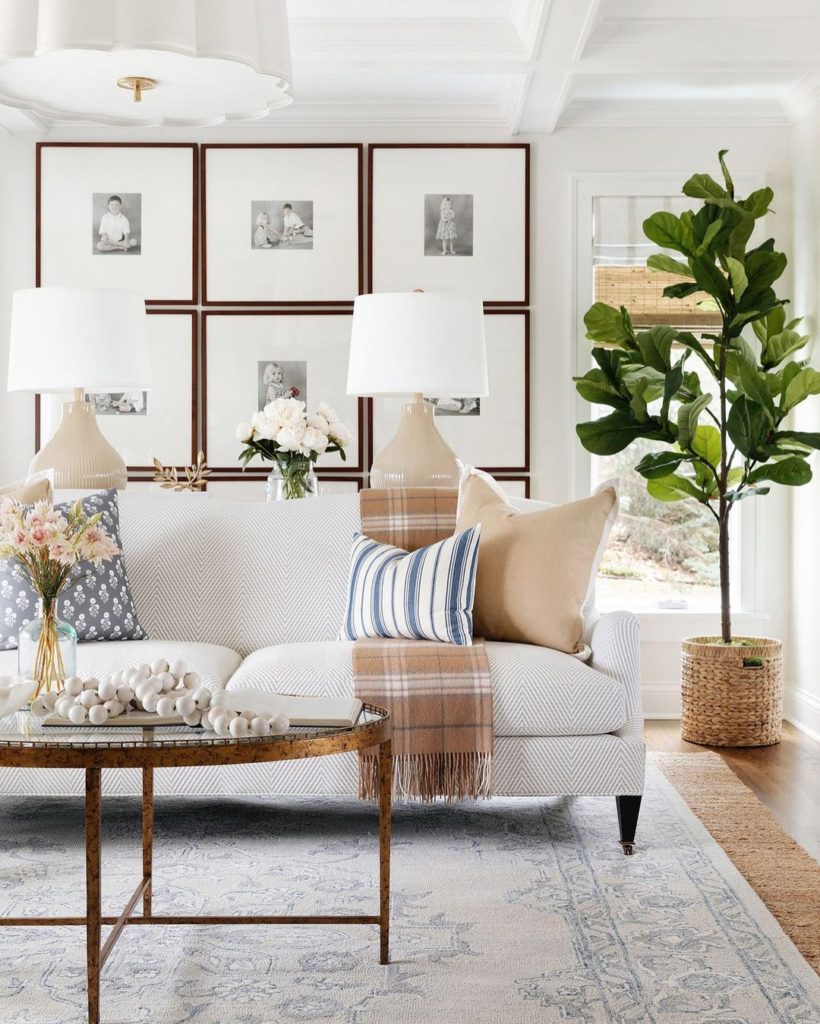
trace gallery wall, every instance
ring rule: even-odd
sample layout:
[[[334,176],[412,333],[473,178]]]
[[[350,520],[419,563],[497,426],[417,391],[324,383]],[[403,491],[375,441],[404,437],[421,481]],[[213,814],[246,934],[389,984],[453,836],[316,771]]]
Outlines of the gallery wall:
[[[793,234],[790,128],[741,126],[659,129],[582,129],[514,139],[531,142],[531,364],[530,368],[532,496],[559,503],[577,497],[583,483],[582,456],[575,434],[576,398],[571,380],[575,364],[575,337],[572,176],[579,173],[678,172],[682,183],[693,170],[713,170],[718,148],[729,148],[733,172],[763,175],[776,193],[776,219],[772,226],[780,246],[791,253]],[[34,285],[34,168],[35,136],[0,138],[0,382],[5,382],[11,291]],[[642,616],[645,704],[650,713],[676,715],[679,697],[679,641],[682,636],[714,631],[714,616],[661,612]],[[757,553],[760,605],[739,618],[739,628],[782,636],[787,618],[790,585],[782,570],[789,562],[789,495],[770,498],[761,518],[761,542]],[[410,130],[282,130],[259,127],[177,134],[176,141],[221,142],[284,142],[511,141],[507,137],[418,128]],[[0,445],[0,480],[13,479],[25,473],[34,443],[32,398],[8,394],[0,387],[0,419],[3,441]],[[168,141],[163,134],[89,130],[49,135],[47,140],[129,141]],[[499,246],[504,246],[504,210],[498,210]],[[59,218],[44,230],[59,231]],[[789,295],[792,281],[786,279],[783,290]]]

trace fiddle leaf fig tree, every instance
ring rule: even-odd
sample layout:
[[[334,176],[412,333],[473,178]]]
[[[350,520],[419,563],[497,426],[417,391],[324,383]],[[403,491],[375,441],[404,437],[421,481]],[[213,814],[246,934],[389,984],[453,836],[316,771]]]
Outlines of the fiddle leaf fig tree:
[[[776,250],[774,238],[748,249],[756,222],[770,210],[773,192],[763,187],[742,198],[736,195],[723,150],[718,155],[724,185],[707,174],[695,174],[683,185],[683,194],[701,203],[678,216],[663,210],[644,220],[643,231],[651,242],[677,255],[655,254],[647,259],[649,269],[676,274],[685,279],[664,289],[663,295],[674,300],[705,292],[702,304],[720,312],[720,329],[700,336],[664,324],[636,331],[626,309],[595,302],[584,317],[595,367],[574,382],[584,400],[610,408],[607,414],[576,426],[583,448],[600,457],[619,453],[640,437],[664,443],[665,449],[645,455],[635,468],[646,479],[648,493],[660,501],[695,500],[709,510],[717,522],[719,544],[722,642],[732,641],[729,563],[729,528],[731,511],[740,500],[768,493],[771,483],[798,487],[813,478],[808,459],[812,450],[820,448],[820,434],[791,430],[787,424],[793,408],[820,391],[820,375],[802,356],[809,337],[799,331],[800,319],[786,320],[785,299],[778,298],[773,286],[788,265],[785,254]],[[694,372],[695,360],[705,367],[705,375]]]

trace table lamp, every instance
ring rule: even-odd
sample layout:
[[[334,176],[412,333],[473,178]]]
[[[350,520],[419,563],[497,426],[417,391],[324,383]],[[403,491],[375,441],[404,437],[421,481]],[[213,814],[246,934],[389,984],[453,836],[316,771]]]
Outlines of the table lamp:
[[[376,455],[370,474],[370,485],[377,488],[421,486],[458,487],[459,473],[457,457],[436,428],[433,408],[423,398],[484,397],[489,394],[482,300],[458,294],[419,291],[403,293],[379,293],[358,296],[355,300],[347,388],[347,394],[370,396],[413,395],[412,402],[404,406],[397,435]]]
[[[151,378],[144,297],[139,292],[123,289],[54,287],[18,290],[13,295],[10,340],[8,390],[37,393],[74,391],[74,401],[64,403],[61,423],[51,439],[42,447],[31,462],[29,473],[53,469],[55,489],[125,488],[127,476],[125,462],[99,430],[93,402],[85,401],[86,392],[151,388]]]

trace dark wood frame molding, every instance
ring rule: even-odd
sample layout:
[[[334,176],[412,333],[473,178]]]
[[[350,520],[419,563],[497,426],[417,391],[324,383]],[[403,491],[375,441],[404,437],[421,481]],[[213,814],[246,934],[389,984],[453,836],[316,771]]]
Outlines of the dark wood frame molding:
[[[530,302],[530,224],[531,214],[530,191],[530,164],[531,148],[529,143],[378,143],[370,144],[368,148],[368,217],[367,230],[368,252],[368,268],[367,291],[373,292],[374,251],[373,246],[373,213],[374,154],[377,150],[416,149],[521,149],[524,153],[524,198],[525,208],[524,241],[525,248],[524,261],[524,298],[519,300],[488,300],[484,302],[485,309],[489,310],[494,307],[517,308],[528,307]]]
[[[519,316],[524,317],[524,399],[525,409],[524,432],[524,464],[520,466],[479,466],[483,471],[500,477],[515,478],[517,474],[528,474],[530,470],[531,399],[530,392],[530,310],[517,308],[504,309],[496,308],[485,309],[484,316],[500,315]],[[374,454],[374,433],[373,402],[368,400],[368,449],[369,465],[372,465]]]
[[[327,482],[335,482],[356,483],[358,492],[364,488],[364,473],[345,475],[336,470],[331,470],[316,468],[315,474],[320,483]],[[238,473],[227,475],[218,472],[210,476],[208,482],[219,483],[251,483],[259,487],[264,478],[260,472],[254,475]],[[270,471],[266,469],[266,473]]]
[[[353,149],[357,150],[358,256],[358,290],[360,294],[364,289],[364,243],[363,239],[364,163],[364,143],[235,143],[203,144],[201,163],[201,192],[202,196],[201,231],[202,307],[218,306],[235,308],[250,307],[352,307],[353,299],[329,300],[272,300],[268,299],[233,301],[209,298],[207,290],[207,208],[206,173],[208,150],[241,149]]]
[[[343,316],[352,317],[352,309],[303,308],[297,309],[207,309],[202,312],[201,333],[201,367],[200,430],[201,446],[207,460],[207,326],[209,317],[226,316],[266,316],[270,317],[299,316]],[[346,462],[328,472],[344,478],[365,472],[364,460],[365,452],[364,434],[365,416],[365,398],[358,397],[357,401],[358,423],[358,462],[354,466]],[[244,475],[235,467],[210,467],[212,471],[211,480],[230,480],[233,476],[240,480],[264,477],[271,471],[268,466],[252,466],[245,470]],[[322,468],[316,471],[321,475]]]
[[[195,463],[198,451],[197,435],[199,391],[198,384],[199,369],[198,344],[198,316],[195,310],[183,309],[150,308],[145,310],[148,316],[187,316],[191,319],[191,463]],[[40,450],[42,438],[40,421],[41,395],[35,393],[34,412],[35,454]],[[139,474],[154,473],[154,466],[127,466],[127,480],[146,482],[146,477]],[[182,471],[185,467],[177,466],[177,471]]]
[[[191,294],[190,298],[172,299],[158,299],[146,298],[146,304],[160,306],[198,305],[199,295],[199,210],[200,206],[199,187],[199,147],[198,143],[126,142],[37,142],[36,147],[36,163],[35,170],[36,188],[35,211],[35,287],[41,287],[41,198],[42,176],[42,149],[47,148],[120,148],[189,149],[192,154],[192,228],[191,251]]]
[[[524,498],[529,499],[531,495],[531,480],[530,476],[521,474],[503,475],[498,474],[495,478],[499,484],[504,484],[508,482],[523,482],[525,486]]]

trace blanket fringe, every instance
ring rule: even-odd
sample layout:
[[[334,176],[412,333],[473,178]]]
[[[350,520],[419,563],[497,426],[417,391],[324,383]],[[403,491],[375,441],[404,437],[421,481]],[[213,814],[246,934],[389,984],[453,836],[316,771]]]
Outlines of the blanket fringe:
[[[493,791],[493,768],[492,753],[460,752],[459,753],[407,754],[394,755],[392,777],[394,798],[402,800],[416,800],[429,803],[439,797],[449,802],[465,799],[489,798]],[[378,757],[375,752],[365,751],[360,754],[359,777],[359,798],[366,800],[377,800],[379,789]]]

